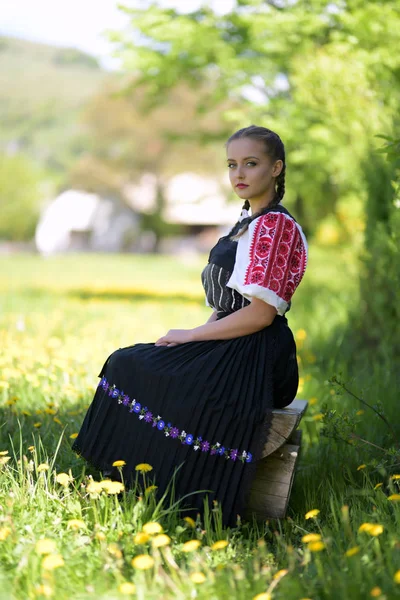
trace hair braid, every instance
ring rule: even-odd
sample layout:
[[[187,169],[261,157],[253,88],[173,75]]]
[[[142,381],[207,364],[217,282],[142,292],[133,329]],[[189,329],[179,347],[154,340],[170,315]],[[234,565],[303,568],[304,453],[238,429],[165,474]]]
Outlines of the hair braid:
[[[267,128],[252,125],[239,130],[228,139],[226,146],[233,140],[247,137],[264,142],[266,154],[274,161],[278,160],[282,160],[283,164],[282,170],[276,179],[276,187],[274,196],[269,205],[258,212],[236,223],[227,236],[237,239],[247,230],[249,225],[253,220],[266,213],[278,205],[283,198],[285,193],[285,175],[286,171],[285,152],[284,145],[279,135]],[[245,200],[242,210],[249,210],[250,206],[249,200]]]

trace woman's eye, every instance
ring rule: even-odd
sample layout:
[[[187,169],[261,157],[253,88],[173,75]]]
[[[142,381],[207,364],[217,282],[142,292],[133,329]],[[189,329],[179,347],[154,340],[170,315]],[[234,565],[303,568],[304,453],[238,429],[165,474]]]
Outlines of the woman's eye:
[[[246,164],[249,165],[256,166],[257,163],[253,162],[254,161],[250,161]]]
[[[233,163],[229,163],[231,164],[228,164],[228,169],[235,166]]]

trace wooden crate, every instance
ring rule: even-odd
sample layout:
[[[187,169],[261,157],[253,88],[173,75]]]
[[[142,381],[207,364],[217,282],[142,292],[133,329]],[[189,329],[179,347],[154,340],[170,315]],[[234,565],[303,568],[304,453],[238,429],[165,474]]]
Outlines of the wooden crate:
[[[257,519],[262,520],[269,518],[283,518],[286,513],[301,445],[301,431],[296,430],[299,423],[307,408],[307,400],[295,400],[286,408],[274,410],[268,441],[264,447],[261,459],[257,462],[257,468],[250,494],[246,513],[247,519],[255,515]]]

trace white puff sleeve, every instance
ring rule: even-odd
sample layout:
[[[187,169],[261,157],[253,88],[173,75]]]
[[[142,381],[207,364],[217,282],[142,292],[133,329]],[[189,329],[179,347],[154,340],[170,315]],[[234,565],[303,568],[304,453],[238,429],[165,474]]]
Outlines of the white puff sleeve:
[[[227,285],[234,289],[247,299],[258,298],[275,307],[279,315],[283,315],[287,309],[290,301],[305,272],[308,256],[308,245],[301,227],[294,219],[284,213],[272,211],[253,220],[244,234],[239,238],[234,269]]]

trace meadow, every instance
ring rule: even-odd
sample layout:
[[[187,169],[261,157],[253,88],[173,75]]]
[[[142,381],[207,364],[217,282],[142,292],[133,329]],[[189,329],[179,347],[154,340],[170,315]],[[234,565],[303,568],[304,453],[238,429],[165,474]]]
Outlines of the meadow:
[[[177,507],[157,504],[153,496],[158,474],[139,464],[137,488],[124,493],[119,485],[103,479],[70,450],[97,383],[97,375],[106,357],[117,347],[155,340],[172,327],[191,327],[206,321],[210,310],[205,305],[199,276],[206,258],[79,255],[50,258],[24,255],[0,258],[0,599],[176,599],[301,600],[391,598],[400,597],[400,472],[396,410],[398,395],[394,362],[375,359],[373,348],[357,347],[351,324],[360,302],[358,287],[359,263],[350,247],[319,248],[311,246],[309,268],[286,317],[296,337],[301,376],[298,397],[309,399],[308,411],[302,422],[303,448],[286,519],[261,523],[239,521],[236,528],[222,528],[219,507],[196,521],[180,516]]]

